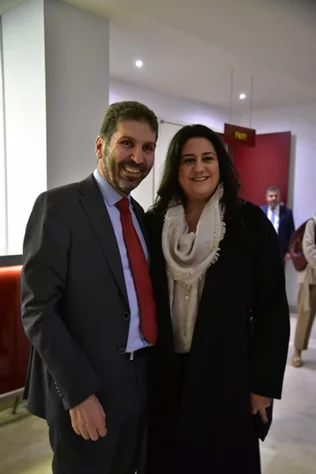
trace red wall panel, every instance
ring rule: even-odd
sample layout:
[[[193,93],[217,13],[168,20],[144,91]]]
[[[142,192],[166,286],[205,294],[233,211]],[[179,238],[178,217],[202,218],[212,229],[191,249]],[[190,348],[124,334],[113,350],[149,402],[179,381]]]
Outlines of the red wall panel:
[[[0,394],[5,393],[23,387],[25,380],[27,369],[30,350],[30,344],[24,332],[21,321],[20,283],[21,271],[21,266],[0,267]]]
[[[239,145],[230,148],[231,155],[236,167],[242,183],[242,197],[258,205],[264,204],[266,188],[270,185],[276,185],[280,187],[281,193],[281,201],[286,204],[287,200],[289,173],[291,132],[282,132],[257,135],[255,147],[250,147]]]

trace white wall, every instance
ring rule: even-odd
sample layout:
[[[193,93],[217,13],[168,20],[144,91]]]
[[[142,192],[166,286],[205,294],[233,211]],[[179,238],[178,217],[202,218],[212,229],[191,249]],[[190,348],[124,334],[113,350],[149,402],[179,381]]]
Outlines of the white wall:
[[[91,14],[56,0],[31,0],[2,16],[3,48],[3,60],[5,151],[0,158],[0,254],[20,254],[27,220],[37,196],[46,189],[81,180],[91,173],[96,165],[94,142],[109,102],[109,20]],[[0,101],[0,154],[3,148],[2,139],[1,105]]]
[[[316,103],[311,103],[301,106],[280,108],[257,112],[253,113],[253,127],[256,128],[258,133],[291,131],[293,135],[292,144],[290,169],[289,196],[289,206],[293,208],[295,223],[297,227],[313,214],[316,210]],[[287,265],[287,289],[289,302],[291,306],[296,306],[297,296],[297,275],[290,261]],[[245,126],[248,122],[248,117],[244,115],[243,122]]]
[[[48,189],[72,182],[82,180],[92,172],[96,164],[96,158],[94,152],[94,143],[109,102],[109,27],[108,20],[94,15],[61,2],[48,0],[45,5],[45,47],[47,119],[47,185]]]
[[[6,170],[5,147],[5,141],[4,118],[4,103],[3,86],[3,82],[2,59],[3,59],[2,52],[2,22],[0,16],[0,255],[3,255],[7,253],[7,239],[6,235],[7,223],[7,215],[6,213],[7,209],[6,188]]]
[[[174,122],[175,125],[167,123],[160,123],[159,137],[157,146],[155,164],[153,169],[150,174],[132,194],[142,205],[146,210],[152,204],[159,184],[162,169],[168,146],[172,137],[182,125],[197,123],[201,123],[206,125],[218,132],[223,132],[224,123],[228,121],[228,114],[199,102],[178,98],[172,95],[164,94],[120,80],[111,78],[110,83],[110,103],[123,100],[137,100],[145,104],[155,112],[159,119],[168,122]]]
[[[7,13],[2,16],[3,44],[3,59],[5,106],[7,205],[8,218],[7,225],[7,233],[8,237],[7,250],[9,254],[21,253],[22,238],[28,216],[36,196],[42,191],[46,189],[46,120],[45,97],[45,59],[44,40],[44,23],[43,2],[39,0],[32,0]]]
[[[223,132],[223,124],[229,120],[229,113],[224,113],[223,110],[213,108],[207,105],[196,101],[178,98],[172,95],[159,93],[151,89],[144,88],[134,84],[120,80],[111,78],[110,83],[110,103],[122,100],[137,100],[144,103],[149,107],[153,109],[157,116],[161,119],[182,124],[202,123],[210,127],[219,132]]]

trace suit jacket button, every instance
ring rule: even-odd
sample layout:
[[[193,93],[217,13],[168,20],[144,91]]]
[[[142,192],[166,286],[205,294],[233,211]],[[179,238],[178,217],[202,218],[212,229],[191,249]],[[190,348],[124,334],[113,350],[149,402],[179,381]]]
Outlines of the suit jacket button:
[[[130,313],[126,312],[123,314],[123,320],[128,321],[130,318]]]
[[[118,352],[119,352],[120,355],[124,355],[126,352],[125,348],[120,348]]]

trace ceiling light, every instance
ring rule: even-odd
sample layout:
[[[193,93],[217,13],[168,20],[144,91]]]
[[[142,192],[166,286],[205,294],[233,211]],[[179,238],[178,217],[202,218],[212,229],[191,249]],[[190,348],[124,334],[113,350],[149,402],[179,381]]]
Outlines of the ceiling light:
[[[135,64],[137,68],[141,68],[143,65],[143,61],[141,60],[137,60],[136,59]]]
[[[246,98],[246,94],[243,93],[239,95],[239,97],[242,101],[243,100]]]

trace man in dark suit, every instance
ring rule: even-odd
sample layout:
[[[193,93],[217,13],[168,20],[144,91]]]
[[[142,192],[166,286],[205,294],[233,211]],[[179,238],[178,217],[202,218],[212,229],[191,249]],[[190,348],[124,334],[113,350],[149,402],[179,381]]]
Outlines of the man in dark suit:
[[[292,210],[280,204],[280,191],[279,187],[275,186],[269,186],[266,192],[266,200],[267,204],[261,207],[273,225],[278,235],[281,255],[284,260],[289,260],[291,257],[289,251],[289,243],[292,236],[295,230],[293,215]]]
[[[134,474],[137,468],[146,419],[147,391],[151,346],[155,344],[157,333],[156,311],[147,263],[148,257],[143,221],[144,209],[129,195],[148,174],[153,166],[159,124],[156,115],[144,105],[137,102],[121,102],[109,106],[94,147],[98,161],[96,170],[85,180],[45,192],[37,198],[27,225],[24,242],[24,265],[22,275],[22,320],[26,333],[32,344],[32,349],[25,394],[30,412],[48,421],[51,446],[54,452],[53,463],[53,474]]]

